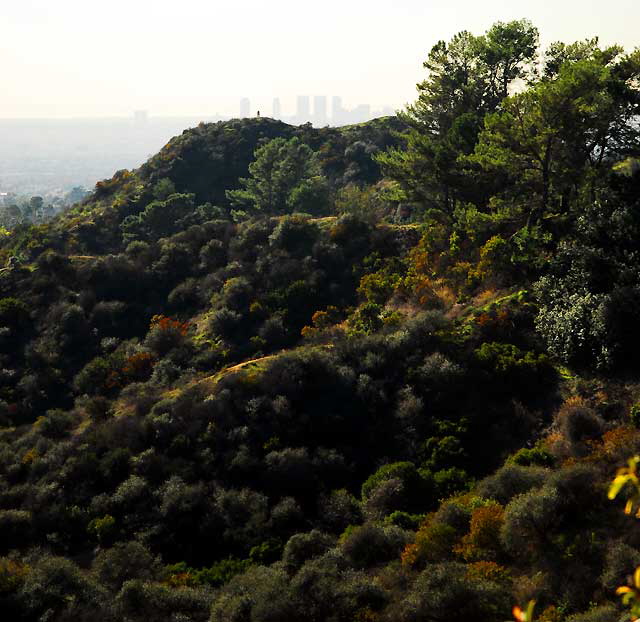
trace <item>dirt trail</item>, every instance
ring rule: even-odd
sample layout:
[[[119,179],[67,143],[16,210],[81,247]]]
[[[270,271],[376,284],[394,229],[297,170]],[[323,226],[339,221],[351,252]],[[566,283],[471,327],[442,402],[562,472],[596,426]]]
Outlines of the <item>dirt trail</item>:
[[[194,385],[202,384],[208,382],[212,382],[216,383],[225,376],[243,369],[251,365],[260,363],[268,360],[273,359],[278,355],[273,354],[248,360],[232,366],[223,369],[210,376],[201,379],[195,382]]]
[[[250,359],[223,369],[209,376],[195,380],[183,388],[174,389],[166,392],[163,396],[168,397],[176,397],[181,394],[186,390],[199,386],[203,386],[209,384],[208,388],[212,389],[220,380],[230,374],[235,373],[253,365],[257,365],[267,361],[272,360],[283,354],[293,350],[284,350],[276,353],[261,357]],[[334,346],[331,343],[314,347],[321,349],[330,349]]]
[[[211,389],[223,378],[230,374],[235,373],[253,365],[275,358],[278,354],[271,354],[271,355],[250,359],[223,369],[211,375],[192,381],[185,386],[169,390],[164,392],[163,397],[168,398],[177,397],[185,391],[196,387],[209,385],[208,388]]]

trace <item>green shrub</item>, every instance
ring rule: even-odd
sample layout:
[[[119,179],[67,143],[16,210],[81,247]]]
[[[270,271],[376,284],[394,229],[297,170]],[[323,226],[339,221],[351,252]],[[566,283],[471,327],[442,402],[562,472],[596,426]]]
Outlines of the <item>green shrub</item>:
[[[282,543],[278,540],[272,538],[252,547],[249,553],[249,559],[254,564],[260,564],[267,565],[280,559],[283,551]]]
[[[385,523],[391,524],[406,530],[416,530],[424,520],[425,516],[424,514],[413,514],[403,511],[397,510],[386,516]]]
[[[164,584],[146,582],[135,579],[124,583],[114,602],[114,611],[118,619],[136,622],[154,621],[191,620],[199,622],[206,622],[212,602],[212,595],[205,590],[183,587],[176,589]]]
[[[130,542],[118,542],[113,547],[100,550],[94,559],[91,569],[102,585],[106,586],[115,591],[119,590],[125,582],[132,579],[153,580],[159,577],[161,568],[159,560],[152,555],[141,543],[134,541]],[[104,518],[101,525],[105,525]]]
[[[612,592],[618,587],[625,584],[632,570],[640,566],[640,551],[620,541],[607,547],[604,566],[600,581],[603,587],[608,591]]]
[[[539,490],[534,490],[514,497],[506,507],[500,536],[502,544],[507,551],[518,556],[522,561],[536,559],[544,554],[545,548],[549,546],[551,530],[558,524],[561,513],[562,500],[556,487],[546,486]]]
[[[414,464],[410,462],[398,462],[382,466],[364,482],[361,488],[361,492],[362,498],[366,500],[370,496],[373,491],[382,481],[392,479],[397,479],[403,482],[414,482],[418,480],[419,476],[416,468]]]
[[[536,467],[526,467],[515,465],[507,464],[493,474],[480,482],[477,489],[477,493],[482,497],[489,499],[494,499],[503,505],[508,503],[515,496],[526,493],[543,485],[549,473],[544,469]]]
[[[465,564],[447,562],[432,565],[420,573],[411,588],[393,613],[393,619],[399,622],[411,622],[425,620],[449,620],[456,622],[466,620],[507,620],[512,605],[510,597],[503,587],[491,581],[479,579],[473,579],[467,574]]]
[[[36,424],[42,435],[48,438],[55,439],[59,439],[65,437],[73,427],[75,423],[74,415],[59,409],[47,411],[45,416],[38,418]]]
[[[40,619],[83,620],[95,615],[106,603],[106,595],[101,587],[97,586],[77,565],[66,558],[45,556],[32,565],[31,570],[26,576],[18,595],[18,600],[22,607],[22,614],[31,619]]]
[[[369,568],[397,558],[408,541],[407,533],[396,526],[382,526],[370,523],[359,526],[349,527],[340,538],[340,549],[353,567],[358,568]]]
[[[106,515],[102,517],[93,519],[88,525],[87,528],[88,532],[96,538],[99,543],[103,544],[107,544],[115,537],[117,530],[116,521],[114,517],[110,515]]]
[[[211,609],[210,622],[225,622],[247,620],[254,622],[287,622],[297,619],[297,613],[286,573],[281,569],[258,566],[248,569],[246,573],[234,577],[220,592]]]
[[[555,466],[555,459],[552,454],[542,447],[536,445],[532,448],[523,448],[519,450],[509,458],[508,462],[515,465],[527,467],[528,466],[551,467]]]
[[[208,567],[197,569],[189,567],[185,562],[181,562],[165,567],[164,573],[169,583],[178,586],[182,585],[219,587],[228,583],[232,578],[245,572],[251,566],[251,560],[248,559],[242,560],[230,557],[219,561]]]
[[[285,567],[289,573],[295,573],[306,561],[320,556],[327,552],[335,543],[335,538],[330,535],[317,530],[313,530],[307,533],[299,533],[291,537],[285,546],[282,557]]]

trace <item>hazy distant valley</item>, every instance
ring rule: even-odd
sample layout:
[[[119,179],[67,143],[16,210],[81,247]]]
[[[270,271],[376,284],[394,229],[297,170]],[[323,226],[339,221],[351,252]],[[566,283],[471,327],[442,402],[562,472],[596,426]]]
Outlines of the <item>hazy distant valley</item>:
[[[138,167],[172,137],[204,120],[209,121],[218,119],[178,118],[151,119],[136,123],[134,119],[70,120],[0,120],[0,193],[12,193],[24,195],[40,195],[46,198],[59,196],[79,185],[91,190],[97,181],[111,176],[115,170]]]

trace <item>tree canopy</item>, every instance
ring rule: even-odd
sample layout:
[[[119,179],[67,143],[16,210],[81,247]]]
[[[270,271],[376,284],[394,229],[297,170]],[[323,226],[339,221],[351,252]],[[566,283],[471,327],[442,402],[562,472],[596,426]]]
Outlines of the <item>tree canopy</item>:
[[[526,19],[507,23],[497,23],[483,35],[477,36],[465,31],[456,34],[450,42],[440,41],[432,48],[424,65],[428,72],[427,78],[418,85],[418,99],[401,115],[410,127],[405,148],[392,149],[379,158],[385,172],[398,181],[407,199],[449,215],[459,200],[482,201],[483,193],[467,187],[469,174],[460,164],[459,157],[473,152],[486,115],[496,110],[514,84],[532,76],[538,43],[538,31]]]
[[[234,207],[246,208],[267,214],[282,214],[288,212],[296,212],[322,213],[326,210],[328,197],[327,181],[322,174],[318,159],[310,147],[300,141],[296,136],[288,140],[281,138],[273,139],[257,149],[255,153],[255,160],[249,166],[249,177],[239,179],[242,188],[227,191],[227,196]]]

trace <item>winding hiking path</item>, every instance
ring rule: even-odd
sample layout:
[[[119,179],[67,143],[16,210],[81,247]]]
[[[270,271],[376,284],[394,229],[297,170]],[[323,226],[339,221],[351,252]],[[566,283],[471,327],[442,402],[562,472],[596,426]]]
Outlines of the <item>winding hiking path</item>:
[[[211,382],[213,386],[223,378],[228,375],[242,370],[252,365],[257,365],[265,361],[276,358],[279,354],[273,354],[256,358],[245,361],[223,369],[210,376],[201,379],[194,382],[193,386],[195,386],[206,383]]]

